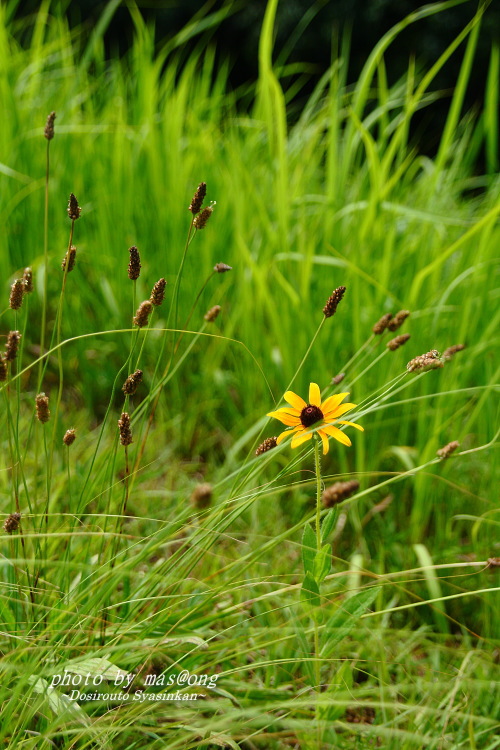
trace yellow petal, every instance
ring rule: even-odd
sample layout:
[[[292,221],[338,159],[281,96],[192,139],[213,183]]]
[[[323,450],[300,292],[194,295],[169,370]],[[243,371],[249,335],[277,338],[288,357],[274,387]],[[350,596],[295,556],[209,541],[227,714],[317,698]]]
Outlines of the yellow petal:
[[[277,444],[279,444],[288,437],[290,437],[300,428],[294,428],[296,429],[289,430],[289,429],[282,432],[277,438]]]
[[[346,392],[347,393],[342,393],[333,395],[327,398],[322,404],[320,408],[324,414],[328,413],[334,410],[342,402],[345,397],[350,394]]]
[[[265,416],[276,418],[284,424],[289,426],[293,426],[300,425],[300,420],[299,415],[291,414],[289,408],[283,408],[269,413]]]
[[[329,421],[332,419],[342,415],[348,411],[356,407],[358,405],[351,403],[347,403],[338,406],[334,409],[330,409],[329,411],[323,411],[322,409],[324,415],[325,421]]]
[[[291,448],[295,448],[299,446],[305,442],[311,439],[313,433],[312,431],[298,430],[292,439],[291,444]]]
[[[344,445],[348,446],[352,445],[351,441],[347,435],[343,432],[337,428],[331,425],[327,425],[321,428],[326,434],[334,438]]]
[[[323,445],[323,455],[327,454],[329,450],[329,443],[327,434],[322,430],[317,430],[318,433],[321,437]]]
[[[309,390],[309,404],[316,406],[320,409],[321,403],[321,395],[319,387],[316,383],[310,383]]]
[[[306,402],[298,395],[291,391],[287,391],[284,396],[285,401],[292,405],[291,406],[300,411],[307,406]]]
[[[352,426],[361,431],[364,431],[364,428],[360,425],[352,422],[340,420],[338,420],[337,423],[340,424]]]

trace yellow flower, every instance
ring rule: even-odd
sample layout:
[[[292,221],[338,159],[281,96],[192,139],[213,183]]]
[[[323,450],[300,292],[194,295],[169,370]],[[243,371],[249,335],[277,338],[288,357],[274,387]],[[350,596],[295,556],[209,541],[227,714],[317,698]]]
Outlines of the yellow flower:
[[[321,438],[323,445],[323,454],[327,455],[329,448],[328,438],[332,437],[347,446],[351,446],[351,441],[345,433],[333,425],[335,424],[348,425],[362,431],[364,428],[357,424],[337,418],[357,406],[351,403],[340,404],[349,393],[342,393],[330,396],[322,402],[319,386],[315,383],[311,383],[309,387],[309,403],[305,402],[302,398],[291,391],[285,392],[284,399],[291,405],[266,414],[279,420],[290,428],[281,433],[277,439],[277,445],[288,436],[293,433],[291,447],[294,448],[311,439],[316,431]]]

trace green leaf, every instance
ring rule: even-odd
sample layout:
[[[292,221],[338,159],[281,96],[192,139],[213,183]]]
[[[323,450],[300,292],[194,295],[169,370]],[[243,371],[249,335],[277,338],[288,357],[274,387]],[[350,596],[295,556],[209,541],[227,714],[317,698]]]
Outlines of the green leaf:
[[[320,551],[316,553],[314,563],[314,578],[319,584],[323,581],[330,571],[331,567],[331,556],[332,552],[330,543],[322,546]]]
[[[129,674],[115,665],[107,659],[98,657],[90,657],[92,658],[76,659],[72,660],[60,665],[54,672],[54,674],[61,674],[66,671],[73,674],[86,675],[89,673],[91,677],[101,676],[107,680],[114,681],[118,678],[123,682]]]
[[[337,520],[338,514],[338,507],[333,507],[335,508],[331,508],[325,517],[322,524],[321,529],[322,542],[325,543],[333,530],[335,526]]]
[[[302,556],[304,568],[306,575],[309,573],[314,576],[316,549],[316,536],[310,524],[307,524],[304,529],[302,540]]]
[[[351,631],[354,628],[362,614],[367,610],[375,599],[380,590],[380,586],[375,586],[366,589],[354,594],[341,605],[325,625],[324,632],[325,641],[321,653],[321,658],[329,658],[335,648]]]
[[[309,607],[316,608],[320,606],[320,594],[318,585],[312,574],[307,572],[301,590],[301,599],[304,604]]]

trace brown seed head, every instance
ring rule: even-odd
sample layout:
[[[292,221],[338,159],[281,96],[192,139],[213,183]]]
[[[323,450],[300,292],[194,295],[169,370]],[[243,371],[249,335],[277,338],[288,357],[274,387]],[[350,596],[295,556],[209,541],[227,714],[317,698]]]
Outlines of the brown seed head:
[[[127,395],[134,395],[136,392],[138,387],[142,381],[143,371],[137,369],[135,372],[128,376],[123,386],[122,387],[122,391]]]
[[[56,114],[53,110],[48,116],[44,130],[44,135],[47,140],[52,140],[54,136],[54,121],[56,118]]]
[[[346,286],[341,286],[335,289],[331,295],[328,299],[323,309],[323,313],[325,318],[329,318],[335,314],[337,307],[344,295],[346,290]]]
[[[130,258],[128,268],[128,275],[129,279],[134,281],[138,279],[140,274],[141,265],[140,260],[140,255],[137,246],[133,246],[129,248]]]
[[[339,374],[332,378],[332,384],[337,385],[341,383],[344,379],[345,377],[345,373],[339,373]]]
[[[34,290],[32,268],[28,267],[24,269],[23,275],[24,287],[24,292],[27,294],[32,293]]]
[[[346,722],[350,723],[359,724],[373,724],[375,720],[376,715],[375,710],[371,707],[357,707],[353,708],[346,708],[345,718]]]
[[[201,230],[205,227],[213,212],[215,203],[205,208],[193,219],[193,225],[197,230]]]
[[[205,182],[201,182],[198,187],[194,195],[188,210],[194,215],[198,214],[200,211],[207,192],[207,186]]]
[[[380,335],[387,329],[388,325],[392,318],[392,313],[387,313],[381,317],[373,327],[372,330],[375,335]]]
[[[25,290],[25,284],[23,279],[16,279],[12,285],[11,284],[11,289],[9,303],[9,307],[14,310],[17,310],[21,308],[23,297]]]
[[[2,355],[4,354],[0,355],[0,382],[6,381],[8,372],[6,361],[4,355]]]
[[[36,414],[37,418],[41,423],[45,423],[49,421],[50,417],[49,402],[49,398],[42,392],[36,396],[35,402],[36,408]]]
[[[443,459],[447,458],[454,452],[459,448],[460,444],[458,441],[452,441],[437,451],[437,454],[439,458]]]
[[[443,353],[442,358],[445,361],[449,361],[453,358],[456,353],[465,349],[467,347],[463,344],[459,344],[448,347]]]
[[[75,267],[77,248],[72,244],[69,250],[64,257],[61,265],[62,271],[67,267],[67,273],[70,273]]]
[[[337,482],[325,489],[322,495],[322,499],[323,505],[327,508],[332,507],[338,503],[352,496],[359,488],[359,482],[355,480],[349,480],[351,481]]]
[[[214,270],[218,273],[224,273],[229,271],[232,270],[232,267],[224,263],[218,263],[214,266]]]
[[[393,332],[397,330],[403,323],[410,314],[409,310],[401,310],[388,322],[387,326],[388,330]]]
[[[130,445],[133,441],[131,429],[130,424],[130,418],[129,413],[123,412],[118,422],[120,437],[120,441],[121,445],[126,446]]]
[[[204,317],[205,320],[209,322],[213,322],[217,318],[221,311],[221,306],[217,305],[214,306],[208,310]]]
[[[496,567],[500,567],[500,557],[492,557],[487,559],[487,566],[490,568]]]
[[[77,199],[73,193],[71,193],[69,198],[68,205],[68,215],[71,220],[75,221],[79,218],[81,213],[81,209],[78,203]]]
[[[152,303],[148,300],[142,302],[137,310],[136,314],[133,320],[134,325],[138,326],[140,329],[148,324],[148,318],[151,313],[153,309]]]
[[[63,443],[68,447],[72,445],[76,438],[76,432],[74,428],[69,428],[66,432],[63,437]]]
[[[210,504],[212,499],[213,489],[211,484],[207,483],[203,483],[196,486],[193,491],[191,495],[191,503],[198,509],[203,509],[207,508]]]
[[[159,307],[163,303],[165,295],[165,291],[167,283],[165,278],[160,278],[154,285],[150,297],[150,301],[154,306]]]
[[[255,452],[255,455],[260,455],[270,450],[271,450],[277,446],[277,437],[268,437],[259,445]]]
[[[407,369],[409,372],[422,371],[428,369],[433,369],[442,368],[444,365],[437,350],[432,350],[424,354],[416,357],[407,363]]]
[[[7,340],[5,355],[5,361],[12,361],[16,358],[21,337],[22,337],[19,331],[10,331],[8,335]]]
[[[20,523],[21,515],[18,511],[14,513],[10,514],[3,524],[4,531],[10,534],[18,530]]]
[[[386,346],[389,350],[393,351],[399,348],[405,344],[410,338],[410,334],[403,334],[394,338],[387,343]]]

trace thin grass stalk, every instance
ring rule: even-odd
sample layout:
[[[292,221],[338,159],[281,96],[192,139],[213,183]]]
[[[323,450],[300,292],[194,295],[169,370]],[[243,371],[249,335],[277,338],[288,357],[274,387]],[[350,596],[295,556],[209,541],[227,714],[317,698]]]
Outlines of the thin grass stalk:
[[[348,369],[364,351],[368,348],[375,338],[375,334],[371,334],[369,338],[364,342],[351,358],[340,370],[347,372]]]
[[[350,388],[374,366],[385,356],[389,353],[389,349],[384,349],[368,366],[351,381],[349,383],[346,387]]]
[[[44,195],[44,270],[43,291],[40,342],[40,351],[43,356],[45,349],[45,342],[48,298],[48,224],[49,202],[49,187],[50,165],[50,139],[48,139],[46,146],[45,194]],[[43,360],[40,360],[38,370],[37,392],[40,392],[43,378]]]
[[[146,427],[139,446],[134,464],[132,482],[137,474],[141,459],[144,453],[147,440],[157,406],[163,389],[168,382],[172,379],[187,357],[200,337],[204,332],[207,324],[204,323],[198,334],[195,334],[186,350],[181,356],[174,367],[169,373],[167,368],[161,379],[154,389],[152,387],[148,397],[134,413],[134,422],[138,419],[152,399],[154,398],[153,407],[147,422]],[[184,334],[185,330],[180,333]]]
[[[69,270],[69,256],[72,245],[74,230],[75,219],[72,218],[65,265],[64,266],[62,284],[56,317],[55,332],[55,345],[57,349],[58,368],[59,380],[56,404],[53,415],[53,426],[49,460],[47,469],[48,473],[48,497],[50,497],[50,490],[52,474],[54,452],[55,448],[59,413],[62,397],[64,382],[64,378],[61,339],[63,304],[67,277]]]
[[[153,422],[164,385],[174,357],[177,350],[175,340],[174,342],[171,354],[168,362],[160,379],[156,397],[153,403],[146,427],[145,433],[139,447],[134,465],[134,473],[136,472],[145,449],[145,445]],[[177,276],[175,284],[166,324],[168,330],[172,313],[175,306],[175,322],[177,321],[178,309],[178,301],[181,279],[187,253],[190,244],[195,235],[193,235],[194,221],[194,217],[190,223],[179,270]],[[165,347],[165,340],[164,338],[153,376],[152,383],[152,389],[156,378],[159,364],[162,358]],[[174,325],[174,330],[176,329],[176,325]]]
[[[41,534],[43,523],[45,526],[45,532],[44,549],[45,561],[48,561],[48,540],[49,516],[50,494],[50,487],[51,469],[49,465],[50,457],[50,452],[48,448],[47,441],[46,426],[42,423],[44,452],[46,464],[46,469],[45,473],[46,479],[46,493],[47,495],[39,530]],[[38,581],[40,574],[41,568],[40,566],[35,580]]]
[[[187,329],[198,302],[202,294],[213,276],[215,276],[217,272],[216,271],[212,271],[207,278],[200,289],[193,304],[184,324],[182,331],[176,342],[174,350],[174,357],[177,352],[185,332]]]

